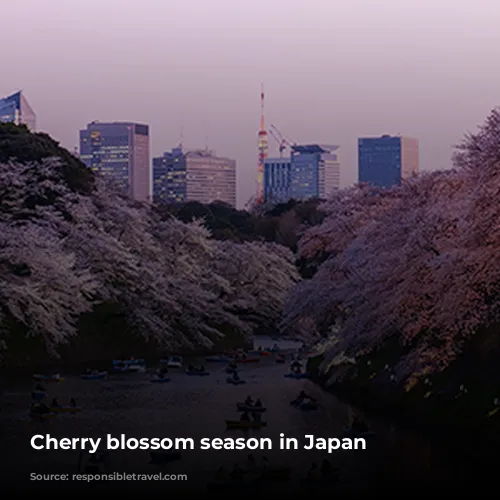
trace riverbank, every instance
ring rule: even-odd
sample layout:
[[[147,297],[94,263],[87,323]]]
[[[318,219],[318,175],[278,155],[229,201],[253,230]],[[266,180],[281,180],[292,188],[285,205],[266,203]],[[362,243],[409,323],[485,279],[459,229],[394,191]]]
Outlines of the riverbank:
[[[318,369],[323,358],[319,357],[309,359],[308,370],[312,375],[311,380],[343,401],[354,406],[362,412],[402,429],[412,431],[435,440],[443,441],[451,447],[463,447],[464,443],[475,453],[486,456],[497,456],[500,451],[500,406],[495,405],[487,388],[482,391],[462,384],[454,390],[449,389],[450,374],[443,374],[432,382],[424,383],[408,391],[391,380],[390,370],[386,370],[385,365],[364,359],[354,366],[341,366],[334,368],[327,374],[320,374]],[[330,381],[341,373],[343,375],[335,382]]]

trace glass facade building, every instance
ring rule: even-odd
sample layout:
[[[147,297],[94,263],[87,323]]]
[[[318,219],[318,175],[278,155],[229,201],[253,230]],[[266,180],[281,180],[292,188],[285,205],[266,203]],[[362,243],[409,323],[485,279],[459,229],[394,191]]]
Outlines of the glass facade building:
[[[290,158],[269,158],[264,161],[264,178],[263,182],[264,186],[264,203],[283,203],[287,201],[291,198],[290,194],[291,184],[291,171],[292,167]]]
[[[381,187],[388,188],[401,184],[401,181],[419,173],[419,149],[418,140],[406,137],[384,135],[377,138],[360,138],[358,141],[358,170],[359,175],[358,179],[360,183],[367,183]]]
[[[93,122],[88,124],[86,129],[80,131],[80,159],[91,169],[111,181],[135,200],[140,201],[151,201],[151,173],[149,149],[149,127],[146,125],[127,122],[115,122],[109,123]]]
[[[340,185],[340,164],[338,154],[340,146],[330,145],[310,144],[312,145],[300,145],[292,146],[291,157],[291,176],[290,197],[296,199],[319,198],[324,199],[328,197],[333,190],[339,189]]]
[[[180,146],[169,152],[165,152],[162,157],[153,158],[153,198],[154,202],[179,203],[190,201],[196,201],[207,204],[216,201],[220,201],[236,208],[236,161],[228,158],[217,157],[214,152],[207,149],[203,150],[195,150],[184,152]]]
[[[166,152],[160,157],[153,158],[153,200],[156,202],[173,203],[181,203],[187,201],[187,183],[186,158],[181,147],[173,148],[171,152]]]
[[[0,122],[9,123],[13,123],[17,125],[23,124],[27,126],[32,132],[36,131],[36,115],[21,90],[16,93],[4,98],[0,98]]]

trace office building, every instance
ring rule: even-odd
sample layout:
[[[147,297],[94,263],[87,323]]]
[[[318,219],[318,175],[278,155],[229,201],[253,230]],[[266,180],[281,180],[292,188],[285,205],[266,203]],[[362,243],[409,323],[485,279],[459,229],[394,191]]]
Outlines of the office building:
[[[22,91],[20,91],[4,98],[0,98],[0,122],[9,123],[13,123],[17,125],[25,124],[32,132],[36,132],[36,115],[24,95]]]
[[[264,174],[263,178],[264,198],[264,203],[284,203],[290,199],[292,165],[290,158],[268,158],[264,160]]]
[[[128,122],[118,122],[102,123],[97,121],[88,124],[86,129],[80,131],[80,159],[90,168],[97,173],[110,180],[136,201],[150,201],[152,188],[151,183],[151,169],[149,149],[149,129],[147,125]]]
[[[360,183],[367,183],[386,188],[401,184],[401,181],[419,173],[419,145],[417,139],[397,136],[384,135],[377,138],[360,138],[358,141],[358,169],[359,175],[358,179]]]
[[[290,197],[296,199],[319,198],[324,199],[328,197],[333,190],[339,189],[340,185],[340,164],[338,155],[339,151],[339,146],[329,145],[311,144],[309,145],[294,145],[291,149],[291,174]]]
[[[236,160],[216,156],[214,152],[207,149],[203,150],[193,150],[184,152],[181,145],[170,152],[165,152],[162,157],[153,158],[153,198],[155,202],[174,203],[180,203],[190,201],[197,201],[201,203],[208,204],[214,201],[220,201],[236,208]]]

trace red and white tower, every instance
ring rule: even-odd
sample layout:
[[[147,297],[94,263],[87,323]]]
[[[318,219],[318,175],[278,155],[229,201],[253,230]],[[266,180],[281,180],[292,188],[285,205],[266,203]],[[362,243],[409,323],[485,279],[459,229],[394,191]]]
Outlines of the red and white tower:
[[[257,182],[256,201],[258,204],[262,204],[264,200],[263,178],[264,174],[264,161],[268,155],[268,135],[265,128],[264,113],[264,89],[262,83],[261,88],[261,115],[260,128],[258,134],[258,169]]]

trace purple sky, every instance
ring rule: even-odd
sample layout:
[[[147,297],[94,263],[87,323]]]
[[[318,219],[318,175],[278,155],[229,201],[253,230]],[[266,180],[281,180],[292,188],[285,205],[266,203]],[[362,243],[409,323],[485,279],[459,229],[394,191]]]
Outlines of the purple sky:
[[[241,207],[255,191],[260,82],[264,80],[266,95],[266,119],[294,141],[340,144],[343,187],[357,180],[357,137],[387,133],[413,136],[420,140],[422,171],[449,167],[452,148],[466,130],[473,130],[500,101],[500,1],[494,0],[131,0],[17,0],[2,4],[2,48],[0,52],[0,96],[22,89],[38,115],[38,126],[71,150],[78,142],[78,130],[93,120],[128,120],[148,123],[151,127],[153,156],[178,144],[182,128],[186,148],[209,146],[221,155],[236,158],[238,165],[238,203]],[[270,137],[271,155],[277,147]]]

